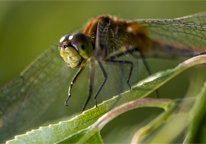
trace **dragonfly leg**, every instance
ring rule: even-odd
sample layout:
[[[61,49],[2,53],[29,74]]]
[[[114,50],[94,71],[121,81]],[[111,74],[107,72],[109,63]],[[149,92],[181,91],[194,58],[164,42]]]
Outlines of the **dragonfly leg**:
[[[86,100],[82,109],[82,112],[81,113],[84,111],[91,97],[93,90],[94,79],[95,75],[94,61],[92,58],[90,61],[90,67],[89,82],[89,88],[87,100]]]
[[[148,75],[151,75],[151,72],[148,66],[146,60],[145,62],[145,58],[143,54],[139,49],[140,48],[132,48],[134,49],[130,49],[126,51],[120,53],[116,55],[111,56],[109,59],[113,60],[114,59],[125,55],[129,53],[132,54],[134,52],[139,52],[139,53],[144,65],[145,65],[145,67],[148,73]],[[159,98],[159,95],[157,90],[155,90],[155,92],[158,98]]]
[[[111,56],[110,59],[114,59],[125,55],[129,53],[132,54],[134,52],[139,52],[141,58],[144,64],[149,75],[151,75],[150,69],[149,68],[145,60],[145,58],[143,54],[139,49],[140,48],[133,48],[135,49],[130,49],[126,51],[120,53],[116,55]]]
[[[130,65],[130,71],[127,79],[127,83],[131,91],[131,86],[129,82],[130,80],[131,75],[133,70],[133,63],[130,61],[114,60],[105,60],[105,62],[119,64],[125,64]]]
[[[148,66],[146,60],[145,62],[145,58],[142,52],[138,49],[137,50],[139,53],[144,65],[145,65],[145,67],[148,73],[148,75],[151,75],[151,72]]]
[[[75,83],[78,77],[81,73],[83,71],[84,67],[81,67],[75,75],[72,80],[68,91],[68,96],[65,102],[65,105],[68,106],[67,101],[68,103],[68,101],[71,96],[71,92],[73,84]]]
[[[145,62],[145,58],[142,52],[140,52],[142,51],[137,48],[136,50],[138,51],[143,62],[143,64],[144,64],[146,69],[148,73],[148,75],[151,75],[151,72],[148,66],[146,60]],[[157,90],[155,90],[155,95],[156,93],[157,98],[159,98],[159,94]]]
[[[130,80],[131,74],[132,76],[133,67],[133,63],[131,61],[127,61],[115,60],[114,59],[125,55],[129,53],[132,53],[138,50],[135,49],[129,49],[129,50],[122,52],[118,54],[114,55],[110,57],[106,60],[104,61],[111,63],[128,64],[130,65],[130,71],[127,79],[127,83],[131,91],[131,86],[129,82]]]
[[[96,108],[97,106],[97,100],[96,99],[98,95],[103,87],[107,79],[107,75],[105,70],[102,64],[98,59],[97,61],[104,76],[104,80],[99,89],[95,95],[94,97]]]

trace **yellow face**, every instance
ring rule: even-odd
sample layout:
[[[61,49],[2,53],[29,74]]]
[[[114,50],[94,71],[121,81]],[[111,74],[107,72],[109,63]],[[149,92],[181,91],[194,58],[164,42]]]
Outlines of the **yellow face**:
[[[86,60],[90,58],[91,57],[93,52],[93,48],[92,44],[89,40],[84,34],[80,33],[76,33],[72,35],[67,34],[60,39],[59,46],[60,54],[61,56],[68,65],[73,68],[77,68],[82,66],[86,64]]]

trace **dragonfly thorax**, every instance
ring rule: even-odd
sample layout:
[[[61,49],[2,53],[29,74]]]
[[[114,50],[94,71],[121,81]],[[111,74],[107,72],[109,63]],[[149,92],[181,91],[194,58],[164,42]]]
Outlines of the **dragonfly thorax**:
[[[70,67],[75,68],[83,66],[86,64],[86,60],[90,58],[91,57],[93,52],[93,48],[92,44],[84,34],[80,33],[76,33],[72,35],[67,34],[60,39],[59,46],[60,54],[61,56],[64,60]]]

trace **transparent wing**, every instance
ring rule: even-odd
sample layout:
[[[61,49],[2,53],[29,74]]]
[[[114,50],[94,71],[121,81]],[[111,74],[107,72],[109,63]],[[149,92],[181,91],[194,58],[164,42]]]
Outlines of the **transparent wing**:
[[[2,140],[7,140],[16,134],[18,134],[26,130],[30,127],[32,127],[34,122],[40,119],[40,118],[51,105],[59,98],[62,93],[63,89],[68,89],[68,85],[75,72],[75,71],[67,66],[59,55],[58,46],[57,48],[57,42],[50,47],[43,53],[23,71],[19,77],[9,83],[5,86],[0,89],[0,121],[1,125],[0,130],[0,138],[2,143]],[[64,101],[62,101],[63,106]],[[65,97],[66,99],[66,92]]]
[[[205,13],[201,13],[183,17],[174,19],[137,19],[139,20],[129,21],[130,22],[134,22],[138,24],[136,25],[144,25],[148,28],[149,34],[149,35],[152,39],[157,40],[164,41],[177,44],[177,43],[186,45],[193,49],[206,49],[206,13],[204,12]]]

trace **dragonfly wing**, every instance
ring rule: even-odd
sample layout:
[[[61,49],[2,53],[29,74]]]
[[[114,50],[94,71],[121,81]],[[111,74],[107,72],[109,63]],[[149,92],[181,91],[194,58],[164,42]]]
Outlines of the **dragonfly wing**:
[[[63,89],[68,89],[68,85],[75,71],[71,69],[64,63],[62,59],[59,55],[58,47],[54,45],[50,47],[43,53],[30,65],[22,72],[20,76],[6,85],[0,89],[0,121],[1,125],[0,130],[0,134],[1,140],[5,140],[30,128],[35,121],[40,119],[40,118],[45,112],[60,95]]]
[[[206,50],[206,13],[201,13],[193,15],[192,15],[174,19],[140,19],[129,22],[134,22],[138,25],[143,25],[147,27],[149,32],[149,36],[154,40],[157,40],[167,42],[174,44],[180,44],[188,46],[188,48],[192,49],[196,50],[194,49]]]

